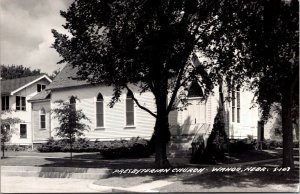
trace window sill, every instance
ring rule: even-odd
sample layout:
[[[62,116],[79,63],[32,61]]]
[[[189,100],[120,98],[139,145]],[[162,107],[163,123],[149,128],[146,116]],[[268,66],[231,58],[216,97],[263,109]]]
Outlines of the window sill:
[[[124,129],[135,129],[137,127],[133,125],[134,126],[125,126]]]
[[[203,98],[203,96],[190,96],[192,97],[187,97],[188,100],[195,100],[193,99],[198,100],[204,99]]]
[[[47,130],[47,128],[40,128],[40,130]]]
[[[105,130],[105,127],[96,127],[95,130]]]

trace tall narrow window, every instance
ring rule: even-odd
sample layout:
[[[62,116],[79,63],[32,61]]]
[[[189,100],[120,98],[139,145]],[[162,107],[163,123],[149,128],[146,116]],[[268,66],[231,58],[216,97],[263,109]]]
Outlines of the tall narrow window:
[[[126,124],[127,126],[134,125],[134,103],[132,94],[128,93],[126,99]]]
[[[18,96],[16,96],[16,110],[21,110],[26,111],[26,97]]]
[[[238,87],[236,94],[237,100],[237,123],[240,123],[240,91]]]
[[[8,110],[9,108],[9,96],[2,96],[1,99],[2,102],[1,103],[2,110]]]
[[[232,100],[231,98],[232,106],[232,122],[235,122],[235,91],[232,91]]]
[[[73,96],[71,96],[70,101],[70,107],[72,110],[76,110],[76,98]]]
[[[40,129],[45,129],[46,127],[46,113],[44,108],[43,107],[40,111]]]
[[[103,102],[103,97],[101,93],[99,93],[97,97],[96,106],[96,127],[104,127],[104,117]]]
[[[26,124],[20,124],[20,138],[27,138],[27,128]]]

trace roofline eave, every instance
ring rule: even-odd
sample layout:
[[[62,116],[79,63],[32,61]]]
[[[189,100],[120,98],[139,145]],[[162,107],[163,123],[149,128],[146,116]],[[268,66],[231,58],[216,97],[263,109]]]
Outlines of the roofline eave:
[[[47,79],[51,84],[52,80],[46,75],[42,75],[42,76],[38,78],[23,86],[11,92],[10,95],[13,95],[18,92],[29,86],[38,81],[44,78]]]

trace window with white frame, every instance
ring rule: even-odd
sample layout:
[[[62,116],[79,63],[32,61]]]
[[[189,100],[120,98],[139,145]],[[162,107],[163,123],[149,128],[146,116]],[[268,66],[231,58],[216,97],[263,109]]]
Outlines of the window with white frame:
[[[240,123],[240,107],[241,109],[240,103],[241,105],[240,98],[240,90],[238,86],[235,92],[235,90],[232,91],[232,97],[231,101],[232,107],[232,122],[235,122]]]
[[[241,89],[237,88],[236,96],[237,104],[237,123],[240,123],[240,90]]]
[[[103,97],[101,93],[100,92],[97,96],[96,107],[96,127],[104,127],[104,108],[103,103],[104,105],[103,98]]]
[[[129,126],[133,126],[135,121],[134,120],[134,103],[132,94],[128,92],[126,98],[126,125]]]
[[[20,138],[27,138],[27,125],[25,124],[20,124]]]
[[[235,122],[235,91],[232,91],[232,97],[231,101],[232,105],[232,122]]]
[[[1,99],[1,109],[4,110],[9,110],[9,96],[2,96]]]
[[[26,111],[26,97],[18,96],[16,96],[16,110],[21,110]]]
[[[40,92],[46,88],[46,85],[42,84],[37,84],[37,92]]]
[[[45,129],[46,127],[46,112],[44,108],[43,107],[40,111],[40,129]]]

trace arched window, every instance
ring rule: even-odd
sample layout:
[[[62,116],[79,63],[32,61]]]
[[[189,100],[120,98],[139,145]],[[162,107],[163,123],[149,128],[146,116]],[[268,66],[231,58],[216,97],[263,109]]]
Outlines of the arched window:
[[[104,127],[104,117],[103,102],[103,97],[101,93],[99,93],[97,97],[96,106],[96,127]]]
[[[194,83],[193,81],[188,91],[188,96],[186,97],[203,97],[203,93],[201,88],[199,84],[198,83],[194,81]]]
[[[132,94],[128,92],[126,98],[126,124],[127,126],[131,126],[134,125],[134,103]]]
[[[76,110],[76,98],[73,96],[71,96],[70,101],[70,107],[71,109]]]
[[[45,129],[46,127],[46,113],[44,108],[43,107],[40,111],[40,129]]]
[[[238,87],[236,92],[236,96],[237,100],[236,98],[237,102],[237,123],[240,123],[240,102],[241,104],[240,99],[240,88]]]
[[[235,122],[240,123],[241,117],[241,103],[240,90],[240,86],[235,87],[232,91],[231,97],[232,97],[231,101],[232,111],[232,122]],[[235,116],[235,112],[236,110],[236,114]]]

